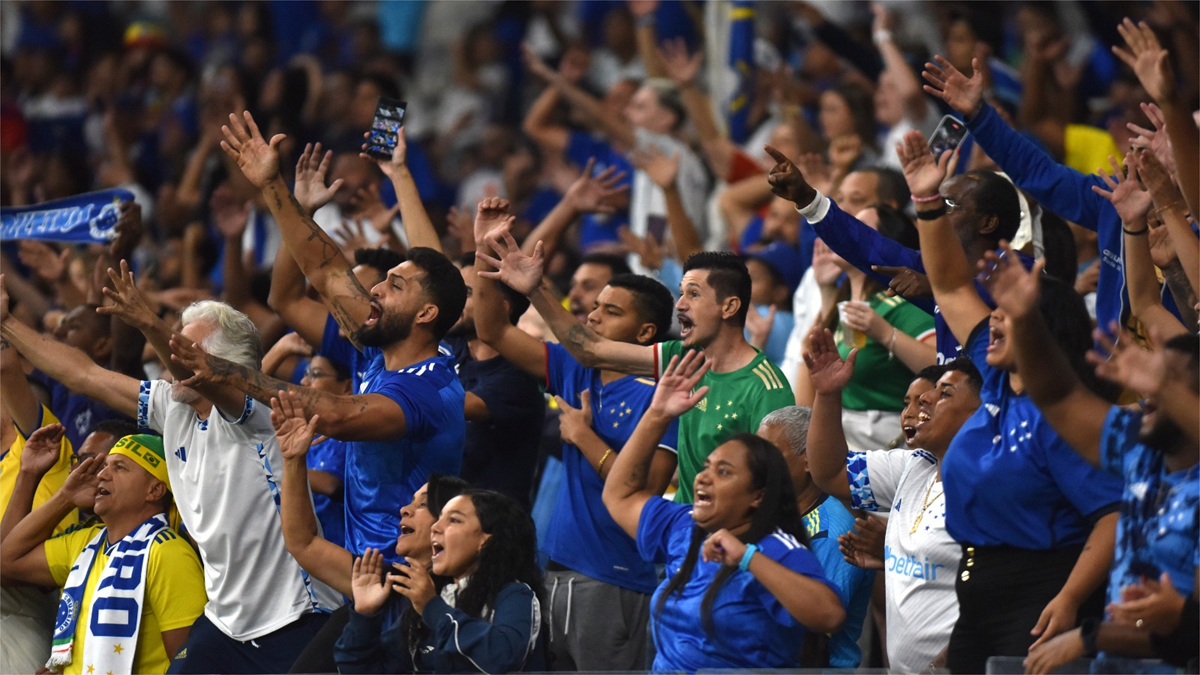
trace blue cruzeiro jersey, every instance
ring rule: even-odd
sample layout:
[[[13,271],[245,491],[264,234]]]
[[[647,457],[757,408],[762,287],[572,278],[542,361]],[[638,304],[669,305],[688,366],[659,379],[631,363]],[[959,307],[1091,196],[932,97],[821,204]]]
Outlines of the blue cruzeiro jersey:
[[[1197,567],[1200,563],[1200,521],[1200,466],[1195,465],[1172,473],[1166,471],[1162,453],[1149,448],[1138,441],[1142,417],[1140,413],[1113,406],[1106,420],[1100,443],[1100,464],[1108,472],[1125,480],[1117,531],[1116,546],[1108,591],[1108,601],[1119,602],[1122,587],[1138,583],[1142,576],[1156,581],[1163,572],[1167,572],[1179,593],[1185,597],[1194,591]]]
[[[603,481],[577,447],[563,443],[564,489],[560,490],[547,533],[544,546],[551,559],[578,572],[603,582],[647,594],[652,593],[659,580],[654,565],[641,559],[635,543],[615,522],[602,502]],[[606,384],[601,383],[600,370],[585,368],[560,345],[547,343],[546,348],[547,389],[574,406],[580,405],[579,395],[590,390],[594,430],[615,453],[620,451],[648,407],[655,388],[655,380],[628,376]],[[674,450],[676,446],[678,423],[676,419],[659,445]]]
[[[382,351],[367,347],[362,355],[370,360],[358,389],[361,394],[381,394],[396,402],[404,412],[407,428],[403,437],[385,441],[354,441],[347,444],[345,478],[346,548],[357,555],[369,547],[380,549],[389,563],[399,560],[394,548],[399,532],[399,509],[410,502],[415,492],[427,481],[430,474],[460,475],[465,431],[463,408],[465,395],[455,371],[452,357],[440,355],[395,371],[386,370]]]

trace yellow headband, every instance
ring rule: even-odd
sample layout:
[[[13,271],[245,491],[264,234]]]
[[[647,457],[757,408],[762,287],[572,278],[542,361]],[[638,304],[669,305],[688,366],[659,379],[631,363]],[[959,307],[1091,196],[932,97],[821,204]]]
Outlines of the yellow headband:
[[[110,450],[109,455],[122,455],[130,458],[156,478],[166,484],[168,491],[171,487],[166,465],[162,439],[156,436],[143,434],[122,437]]]

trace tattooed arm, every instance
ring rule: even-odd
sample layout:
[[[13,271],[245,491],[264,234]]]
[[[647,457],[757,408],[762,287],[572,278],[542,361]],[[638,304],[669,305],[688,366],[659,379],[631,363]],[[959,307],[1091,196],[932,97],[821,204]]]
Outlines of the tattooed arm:
[[[672,421],[693,407],[707,395],[708,386],[696,387],[708,370],[708,365],[698,351],[691,351],[681,359],[674,356],[659,381],[650,405],[619,454],[612,460],[613,464],[606,479],[602,497],[605,505],[615,522],[628,534],[636,539],[640,519],[644,506],[655,495],[648,487],[653,459],[657,448]]]
[[[221,128],[227,139],[221,143],[225,152],[235,159],[246,178],[262,191],[267,204],[280,227],[285,245],[308,279],[318,291],[332,315],[358,349],[362,348],[355,335],[370,313],[370,296],[353,274],[353,265],[342,253],[337,243],[315,223],[288,188],[281,175],[277,146],[284,136],[278,134],[266,142],[249,112],[245,112],[242,117],[230,114],[230,125]]]
[[[183,384],[198,390],[212,386],[233,388],[267,405],[282,391],[289,391],[307,419],[319,414],[316,430],[319,434],[346,441],[367,440],[393,440],[404,436],[407,430],[407,422],[403,409],[395,401],[381,394],[336,395],[289,383],[269,376],[261,372],[210,354],[177,335],[171,339],[172,359],[191,370],[195,375]]]

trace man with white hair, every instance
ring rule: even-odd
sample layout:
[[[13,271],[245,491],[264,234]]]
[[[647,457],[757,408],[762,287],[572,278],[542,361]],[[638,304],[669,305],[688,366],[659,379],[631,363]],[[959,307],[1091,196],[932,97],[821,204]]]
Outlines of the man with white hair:
[[[829,666],[836,668],[857,668],[861,660],[861,651],[857,643],[864,621],[874,582],[874,571],[863,569],[847,563],[840,550],[837,538],[854,527],[854,516],[837,500],[824,493],[814,481],[808,469],[807,439],[812,410],[806,407],[790,406],[775,410],[763,418],[755,435],[771,442],[781,451],[787,464],[797,497],[797,504],[808,534],[810,547],[819,560],[828,577],[841,588],[841,598],[846,610],[846,621],[841,630],[831,634],[829,641]]]
[[[171,666],[171,672],[231,673],[235,672],[286,673],[303,647],[341,600],[334,590],[308,577],[285,549],[278,509],[278,486],[273,467],[283,466],[268,408],[231,388],[207,384],[194,390],[178,383],[192,374],[170,358],[170,329],[144,303],[124,262],[121,275],[109,270],[116,290],[104,289],[114,304],[102,310],[141,330],[173,375],[174,382],[138,380],[97,366],[86,354],[41,335],[0,310],[0,334],[20,350],[34,365],[73,390],[92,397],[163,435],[166,463],[177,506],[188,533],[197,544],[205,567],[208,604]],[[187,307],[182,314],[182,338],[257,370],[261,357],[260,335],[248,317],[222,302],[202,301]],[[8,297],[0,275],[0,308],[8,308]]]

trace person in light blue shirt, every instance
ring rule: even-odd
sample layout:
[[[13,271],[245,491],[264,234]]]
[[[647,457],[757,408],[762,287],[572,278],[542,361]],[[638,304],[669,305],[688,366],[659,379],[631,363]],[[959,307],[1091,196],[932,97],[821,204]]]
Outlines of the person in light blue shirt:
[[[787,342],[794,326],[794,316],[792,310],[792,298],[800,282],[802,273],[800,251],[794,246],[785,242],[776,242],[746,255],[746,263],[751,279],[751,301],[755,314],[754,319],[748,318],[745,332],[748,341],[762,350],[777,367],[783,363]]]
[[[693,672],[717,668],[796,668],[808,632],[831,633],[841,628],[846,614],[836,585],[826,577],[817,558],[806,544],[806,535],[784,459],[772,444],[756,436],[738,433],[709,453],[694,481],[694,504],[676,504],[653,494],[644,487],[655,448],[672,421],[707,398],[708,386],[696,388],[708,369],[699,351],[673,358],[660,379],[651,404],[615,462],[605,486],[603,500],[614,520],[636,540],[643,559],[665,564],[667,577],[654,593],[651,623],[656,653],[653,670]]]
[[[807,439],[811,410],[805,407],[789,406],[775,411],[764,417],[756,433],[779,449],[787,465],[810,546],[828,577],[841,589],[841,599],[846,608],[847,618],[842,628],[830,636],[828,666],[835,668],[857,669],[861,662],[861,651],[857,642],[860,636],[873,589],[875,572],[847,563],[837,541],[841,535],[854,529],[854,517],[839,500],[821,491],[807,469]]]

